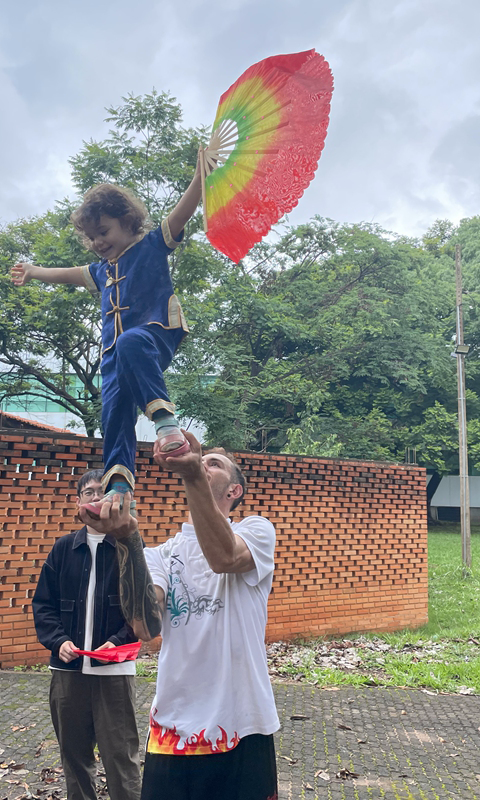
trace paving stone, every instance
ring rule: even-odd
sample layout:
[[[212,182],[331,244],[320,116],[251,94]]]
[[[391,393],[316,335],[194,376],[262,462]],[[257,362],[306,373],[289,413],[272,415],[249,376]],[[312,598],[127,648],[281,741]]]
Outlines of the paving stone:
[[[279,775],[279,800],[403,800],[480,800],[480,765],[478,757],[480,745],[480,697],[458,695],[428,695],[418,690],[404,690],[388,688],[342,688],[335,691],[319,689],[296,683],[276,683],[274,689],[282,728],[276,735]],[[58,800],[66,796],[62,773],[51,771],[61,769],[58,747],[50,719],[48,701],[49,675],[44,673],[21,673],[5,671],[0,673],[0,690],[2,698],[0,715],[0,762],[22,764],[26,774],[18,774],[13,770],[0,776],[0,799],[15,800],[28,792],[35,796],[38,789],[47,790],[41,797],[46,797],[56,790]],[[148,714],[155,684],[143,678],[137,678],[137,716],[142,744],[148,727]],[[356,779],[344,772],[345,779],[335,777],[343,768],[359,775]],[[321,769],[331,778],[326,782],[318,774]],[[41,779],[42,770],[50,770],[43,775],[54,782],[48,783]],[[307,719],[290,719],[301,714]],[[107,800],[108,795],[101,794],[101,800]],[[99,786],[105,787],[99,775]]]

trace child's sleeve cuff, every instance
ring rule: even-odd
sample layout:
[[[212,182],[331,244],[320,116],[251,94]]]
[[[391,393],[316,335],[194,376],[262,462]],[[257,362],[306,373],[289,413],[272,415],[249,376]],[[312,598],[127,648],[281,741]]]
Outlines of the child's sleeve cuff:
[[[167,219],[162,220],[161,227],[162,234],[166,245],[169,249],[173,250],[182,242],[184,234],[183,229],[178,241],[172,237],[168,221],[168,217]]]
[[[100,297],[101,293],[90,272],[90,265],[83,265],[81,266],[84,284],[88,291],[95,297]]]

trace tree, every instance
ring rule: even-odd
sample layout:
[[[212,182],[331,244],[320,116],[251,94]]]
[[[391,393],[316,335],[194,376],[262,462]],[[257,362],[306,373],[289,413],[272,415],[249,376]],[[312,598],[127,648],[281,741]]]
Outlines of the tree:
[[[435,259],[422,247],[369,225],[342,226],[317,217],[308,224],[287,230],[278,243],[259,245],[239,267],[226,272],[217,285],[196,301],[194,332],[178,363],[175,385],[182,409],[206,424],[209,438],[233,447],[278,450],[297,446],[310,452],[314,442],[345,457],[396,457],[403,444],[405,429],[420,421],[430,393],[448,386],[455,372],[444,331],[452,321],[453,282],[442,260]]]

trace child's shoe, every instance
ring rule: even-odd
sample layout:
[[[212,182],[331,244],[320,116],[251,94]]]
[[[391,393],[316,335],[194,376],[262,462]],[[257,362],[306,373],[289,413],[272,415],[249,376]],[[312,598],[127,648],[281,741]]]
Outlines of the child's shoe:
[[[176,457],[182,455],[190,450],[190,445],[180,429],[176,426],[165,426],[165,425],[157,430],[157,437],[159,444],[159,456],[164,459],[170,456],[174,456]]]
[[[80,508],[84,508],[93,519],[99,520],[102,506],[107,499],[113,499],[114,494],[122,494],[113,489],[109,490],[99,503],[92,503],[82,504]],[[136,501],[131,498],[130,505],[130,515],[136,518],[137,517],[136,508]],[[123,505],[123,495],[120,504],[120,510]]]

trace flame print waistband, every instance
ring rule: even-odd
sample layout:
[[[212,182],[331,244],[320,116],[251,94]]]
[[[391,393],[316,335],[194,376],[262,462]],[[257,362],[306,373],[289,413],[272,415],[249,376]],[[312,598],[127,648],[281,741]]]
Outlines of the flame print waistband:
[[[225,730],[220,725],[218,728],[221,734],[216,740],[212,741],[205,736],[205,729],[186,738],[181,745],[181,736],[176,732],[176,728],[170,729],[164,728],[151,719],[150,724],[150,729],[147,747],[147,752],[155,754],[184,755],[203,755],[228,752],[236,747],[240,740],[236,731],[230,741]]]

